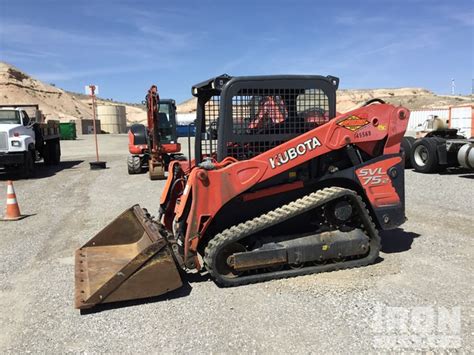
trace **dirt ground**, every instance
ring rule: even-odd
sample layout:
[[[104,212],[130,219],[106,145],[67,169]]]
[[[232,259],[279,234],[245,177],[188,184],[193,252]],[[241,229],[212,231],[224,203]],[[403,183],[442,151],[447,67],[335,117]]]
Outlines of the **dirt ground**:
[[[259,352],[272,353],[356,353],[393,351],[446,350],[473,353],[473,257],[474,215],[473,206],[474,174],[464,172],[430,175],[421,175],[408,170],[406,174],[406,201],[408,221],[400,229],[383,233],[383,251],[378,263],[364,268],[307,276],[233,288],[220,288],[206,276],[192,275],[185,280],[185,287],[166,296],[121,304],[83,315],[73,307],[74,281],[73,252],[126,208],[138,202],[156,214],[163,181],[149,181],[147,175],[128,175],[126,170],[127,140],[126,135],[106,135],[99,138],[102,158],[107,161],[108,170],[90,171],[88,162],[95,159],[91,137],[62,142],[63,162],[58,168],[39,167],[36,179],[14,181],[22,213],[30,216],[18,222],[0,222],[0,352],[21,353],[27,352],[50,353],[80,352],[135,353],[192,352],[233,353]],[[0,173],[0,205],[5,204],[7,175]],[[450,315],[446,326],[443,316],[447,311]]]

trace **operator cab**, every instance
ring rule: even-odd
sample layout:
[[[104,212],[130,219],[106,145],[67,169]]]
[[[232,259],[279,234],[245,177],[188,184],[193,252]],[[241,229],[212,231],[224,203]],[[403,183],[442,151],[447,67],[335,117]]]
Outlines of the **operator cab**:
[[[211,157],[219,161],[229,156],[240,160],[249,159],[299,135],[327,122],[336,116],[336,92],[340,80],[335,77],[286,75],[266,76],[232,77],[225,74],[195,85],[191,92],[198,99],[197,108],[197,128],[195,146],[197,164],[205,157]]]
[[[159,100],[159,110],[158,114],[159,122],[159,128],[161,143],[162,144],[176,143],[177,141],[176,112],[176,104],[174,100],[170,99]]]

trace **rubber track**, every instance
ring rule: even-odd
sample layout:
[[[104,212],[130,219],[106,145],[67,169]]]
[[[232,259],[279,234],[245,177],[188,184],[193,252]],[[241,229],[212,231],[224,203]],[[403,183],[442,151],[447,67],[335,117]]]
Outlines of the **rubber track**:
[[[234,286],[310,274],[322,272],[326,272],[369,265],[375,261],[379,254],[380,248],[380,238],[376,228],[361,198],[352,190],[336,187],[331,187],[320,190],[255,218],[231,227],[223,231],[210,240],[205,250],[204,263],[206,268],[217,283],[223,286]],[[349,197],[359,210],[359,215],[362,219],[365,233],[369,236],[370,244],[369,254],[363,258],[322,265],[304,267],[300,269],[287,270],[240,276],[236,278],[228,278],[218,273],[214,268],[216,257],[225,245],[236,242],[250,235],[255,234],[274,225],[278,224],[317,207],[344,196]]]

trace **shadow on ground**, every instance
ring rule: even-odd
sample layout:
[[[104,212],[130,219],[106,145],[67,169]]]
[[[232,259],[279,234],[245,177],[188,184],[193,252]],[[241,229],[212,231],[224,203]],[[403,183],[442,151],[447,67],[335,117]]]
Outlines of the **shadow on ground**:
[[[471,170],[465,168],[459,167],[455,168],[449,168],[445,170],[441,171],[436,174],[441,175],[446,175],[450,176],[450,175],[454,176],[456,175],[459,177],[463,178],[474,179],[474,172]],[[408,169],[416,173],[415,169]],[[423,173],[419,173],[417,174],[421,174]]]
[[[388,254],[393,253],[397,253],[404,252],[410,250],[414,239],[420,237],[420,234],[413,232],[408,232],[400,228],[391,230],[385,231],[380,232],[381,239],[382,245],[381,251]]]
[[[458,175],[459,177],[466,178],[474,178],[474,172],[471,170],[465,168],[459,167],[457,168],[451,168],[441,172],[439,172],[439,175]]]
[[[98,305],[93,308],[80,311],[81,315],[93,314],[99,312],[122,308],[127,307],[131,307],[145,304],[158,302],[170,300],[185,297],[191,293],[192,289],[191,283],[197,283],[202,282],[210,280],[209,274],[190,273],[180,272],[183,284],[180,288],[162,295],[158,296],[135,300],[126,301],[103,304]]]
[[[46,178],[55,175],[62,170],[66,170],[77,169],[80,164],[84,162],[84,160],[71,160],[69,161],[64,161],[60,162],[60,164],[55,166],[51,165],[46,165],[43,163],[36,163],[35,167],[35,171],[33,176],[27,179],[23,178],[20,172],[16,172],[10,171],[5,172],[0,170],[0,180],[32,180]]]
[[[210,281],[210,274],[190,273],[180,272],[183,283],[183,286],[175,290],[162,295],[143,299],[118,302],[97,305],[93,308],[80,311],[81,315],[85,315],[116,309],[170,300],[188,296],[192,291],[192,284],[195,283]],[[381,251],[388,254],[404,252],[409,250],[415,238],[417,238],[421,235],[413,232],[407,232],[400,228],[381,232],[380,234],[382,242],[382,246]],[[376,265],[384,260],[382,257],[378,257],[375,263]]]

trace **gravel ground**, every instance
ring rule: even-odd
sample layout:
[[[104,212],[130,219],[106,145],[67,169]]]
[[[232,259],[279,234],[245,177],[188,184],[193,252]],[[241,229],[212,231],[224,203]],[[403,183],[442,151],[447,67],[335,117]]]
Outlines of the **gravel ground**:
[[[460,343],[451,351],[473,353],[473,238],[474,221],[473,204],[474,173],[454,173],[439,175],[421,175],[407,170],[406,181],[408,222],[400,229],[383,234],[383,249],[380,262],[365,268],[327,273],[233,288],[219,288],[205,276],[190,275],[188,286],[167,296],[145,301],[129,303],[82,316],[73,306],[74,271],[73,266],[73,251],[125,209],[137,202],[155,212],[164,182],[149,181],[147,175],[129,176],[126,170],[127,136],[100,136],[99,142],[102,155],[109,169],[90,172],[88,164],[94,155],[91,137],[62,142],[63,162],[59,169],[41,168],[36,179],[15,181],[15,187],[22,212],[31,216],[18,222],[0,222],[0,352],[22,353],[27,352],[53,353],[76,352],[141,353],[197,352],[201,353],[248,352],[283,353],[351,353],[425,350],[426,342],[419,343],[411,336],[422,334],[442,339],[451,334]],[[433,328],[426,328],[426,322],[417,323],[419,309],[434,313]],[[441,328],[443,306],[451,313],[451,328]],[[6,176],[0,174],[0,187],[4,192]],[[415,329],[425,324],[427,334]],[[432,350],[441,351],[445,348],[431,345]],[[395,318],[403,313],[409,318]],[[396,341],[389,336],[399,335]]]

